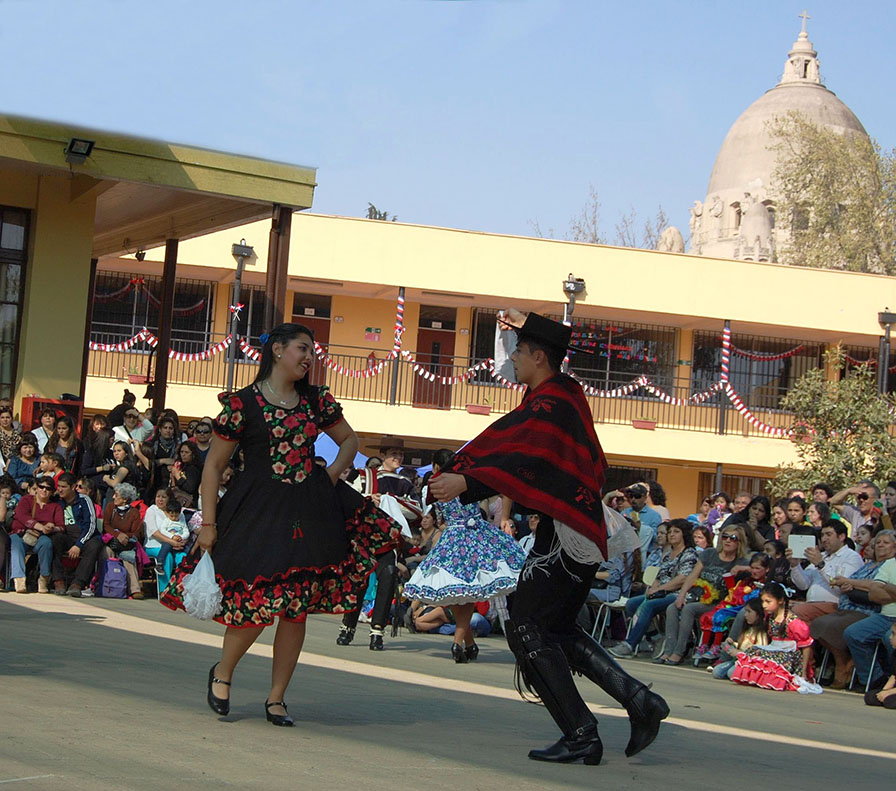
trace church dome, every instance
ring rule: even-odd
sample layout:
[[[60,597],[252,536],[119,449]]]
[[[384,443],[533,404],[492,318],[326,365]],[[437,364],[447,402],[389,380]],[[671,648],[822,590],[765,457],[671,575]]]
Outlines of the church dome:
[[[729,129],[714,163],[704,203],[697,201],[691,211],[691,229],[690,250],[698,254],[726,258],[748,258],[752,260],[775,260],[774,239],[761,258],[754,257],[754,252],[746,253],[739,228],[747,205],[751,205],[752,222],[765,224],[765,219],[757,216],[764,208],[773,213],[773,202],[768,191],[777,162],[777,155],[770,147],[774,143],[769,127],[776,120],[793,111],[800,113],[809,121],[841,133],[857,133],[867,136],[867,132],[852,111],[831,91],[822,84],[816,51],[808,38],[803,17],[803,28],[789,53],[780,82],[749,106]],[[769,221],[773,227],[775,218],[770,214]]]

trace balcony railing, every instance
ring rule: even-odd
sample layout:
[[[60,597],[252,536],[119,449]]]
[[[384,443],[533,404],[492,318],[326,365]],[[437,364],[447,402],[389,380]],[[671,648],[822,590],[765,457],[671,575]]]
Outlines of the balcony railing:
[[[399,359],[386,362],[381,372],[374,376],[349,376],[327,367],[316,359],[309,376],[315,384],[327,384],[338,400],[372,402],[437,410],[488,410],[494,414],[507,413],[519,403],[522,394],[496,382],[487,371],[480,371],[458,382],[444,384],[441,380],[464,376],[472,363],[424,365],[424,370],[434,376],[433,380],[418,374],[410,362]],[[676,404],[694,395],[690,379],[678,379],[664,389],[672,404],[640,388],[625,396],[587,396],[596,423],[629,424],[641,428],[666,428],[747,436],[765,436],[766,432],[743,417],[723,395],[717,394],[698,404]],[[155,353],[140,346],[125,351],[90,352],[88,376],[121,379],[145,375],[155,369]],[[224,389],[227,377],[228,351],[223,351],[206,360],[169,360],[168,383]],[[763,406],[778,403],[778,394],[766,386],[753,393],[740,394],[756,419],[768,425],[785,428],[792,422],[789,413]],[[348,371],[365,371],[371,363],[359,348],[337,353],[332,346],[328,352],[332,363]],[[233,387],[242,388],[254,380],[259,366],[237,350]],[[633,380],[629,378],[622,381],[583,382],[604,389],[623,387]],[[92,339],[101,343],[111,343],[121,338],[104,338],[95,334]]]

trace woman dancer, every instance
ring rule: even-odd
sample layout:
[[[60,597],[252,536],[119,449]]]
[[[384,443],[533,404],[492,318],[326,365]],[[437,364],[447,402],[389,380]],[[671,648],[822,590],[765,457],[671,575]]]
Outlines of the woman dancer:
[[[456,664],[477,659],[479,650],[470,627],[475,603],[510,593],[514,590],[526,556],[514,539],[485,520],[477,504],[463,505],[456,499],[436,504],[447,526],[438,542],[419,566],[403,590],[409,599],[437,605],[450,606],[456,626],[451,652]],[[434,475],[450,461],[454,453],[445,449],[435,452],[433,459]]]
[[[271,687],[265,706],[267,720],[277,726],[294,725],[283,700],[303,643],[308,612],[342,613],[357,608],[378,553],[392,549],[398,540],[399,527],[369,501],[338,479],[340,472],[351,463],[358,448],[358,438],[342,416],[342,409],[325,386],[311,386],[307,376],[314,359],[313,331],[299,324],[281,324],[264,337],[259,372],[253,384],[233,394],[221,396],[222,406],[202,478],[203,519],[197,545],[212,554],[218,583],[223,594],[222,609],[215,619],[227,627],[220,661],[209,670],[207,697],[211,709],[222,716],[229,712],[231,679],[238,662],[264,629],[279,618],[275,637]],[[183,606],[183,578],[197,562],[191,559],[176,569],[161,602],[174,609]],[[340,446],[334,462],[326,468],[313,464],[315,440],[322,430]],[[238,445],[244,453],[247,467],[233,481],[218,504],[219,481]]]

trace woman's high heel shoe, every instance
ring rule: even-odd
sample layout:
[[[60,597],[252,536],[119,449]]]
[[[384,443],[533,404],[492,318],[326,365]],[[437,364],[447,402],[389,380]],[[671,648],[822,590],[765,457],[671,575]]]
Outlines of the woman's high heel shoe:
[[[458,643],[452,643],[451,654],[456,663],[466,663],[468,660],[467,656],[462,645]]]
[[[477,643],[472,644],[474,645],[466,646],[465,651],[465,655],[468,661],[474,661],[478,658],[479,652],[479,647]]]
[[[229,699],[218,698],[213,694],[212,687],[213,683],[223,684],[230,687],[232,683],[215,677],[215,671],[219,663],[217,663],[210,668],[209,674],[207,696],[208,705],[218,715],[225,716],[229,713],[230,703]]]
[[[274,725],[284,727],[290,727],[294,725],[294,720],[289,716],[286,705],[283,701],[275,701],[273,702],[265,701],[266,719]],[[284,715],[272,714],[269,709],[274,706],[282,706],[287,713]]]

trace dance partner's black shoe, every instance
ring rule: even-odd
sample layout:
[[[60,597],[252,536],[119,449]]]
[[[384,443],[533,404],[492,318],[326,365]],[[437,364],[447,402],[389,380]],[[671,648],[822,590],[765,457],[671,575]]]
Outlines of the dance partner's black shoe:
[[[466,647],[464,652],[467,660],[470,661],[474,661],[478,658],[479,652],[479,648],[478,644],[474,644]]]
[[[216,678],[214,674],[218,664],[218,662],[210,668],[207,690],[207,701],[210,708],[217,714],[224,716],[229,715],[230,704],[230,700],[216,697],[213,693],[212,688],[213,683],[223,684],[227,686],[231,686],[231,682]]]
[[[578,730],[573,738],[569,739],[563,737],[554,744],[544,749],[530,751],[528,755],[530,759],[549,762],[564,763],[570,763],[582,760],[587,765],[600,765],[603,753],[603,746],[595,725],[590,725]]]
[[[373,651],[384,651],[383,633],[379,632],[371,632],[370,637],[369,649]]]
[[[468,659],[463,647],[460,643],[452,642],[451,653],[452,657],[456,663],[466,663]]]
[[[629,714],[630,724],[630,739],[625,751],[626,757],[632,757],[647,747],[656,739],[662,720],[669,716],[670,710],[664,699],[643,685],[625,705]]]
[[[265,707],[266,719],[274,725],[281,727],[290,727],[294,726],[294,720],[288,715],[288,710],[286,715],[272,714],[269,709],[274,706],[283,706],[285,712],[287,709],[286,704],[282,701],[277,701],[273,702],[265,701]]]
[[[336,639],[336,644],[342,646],[350,645],[355,635],[355,629],[342,625],[339,634]]]

